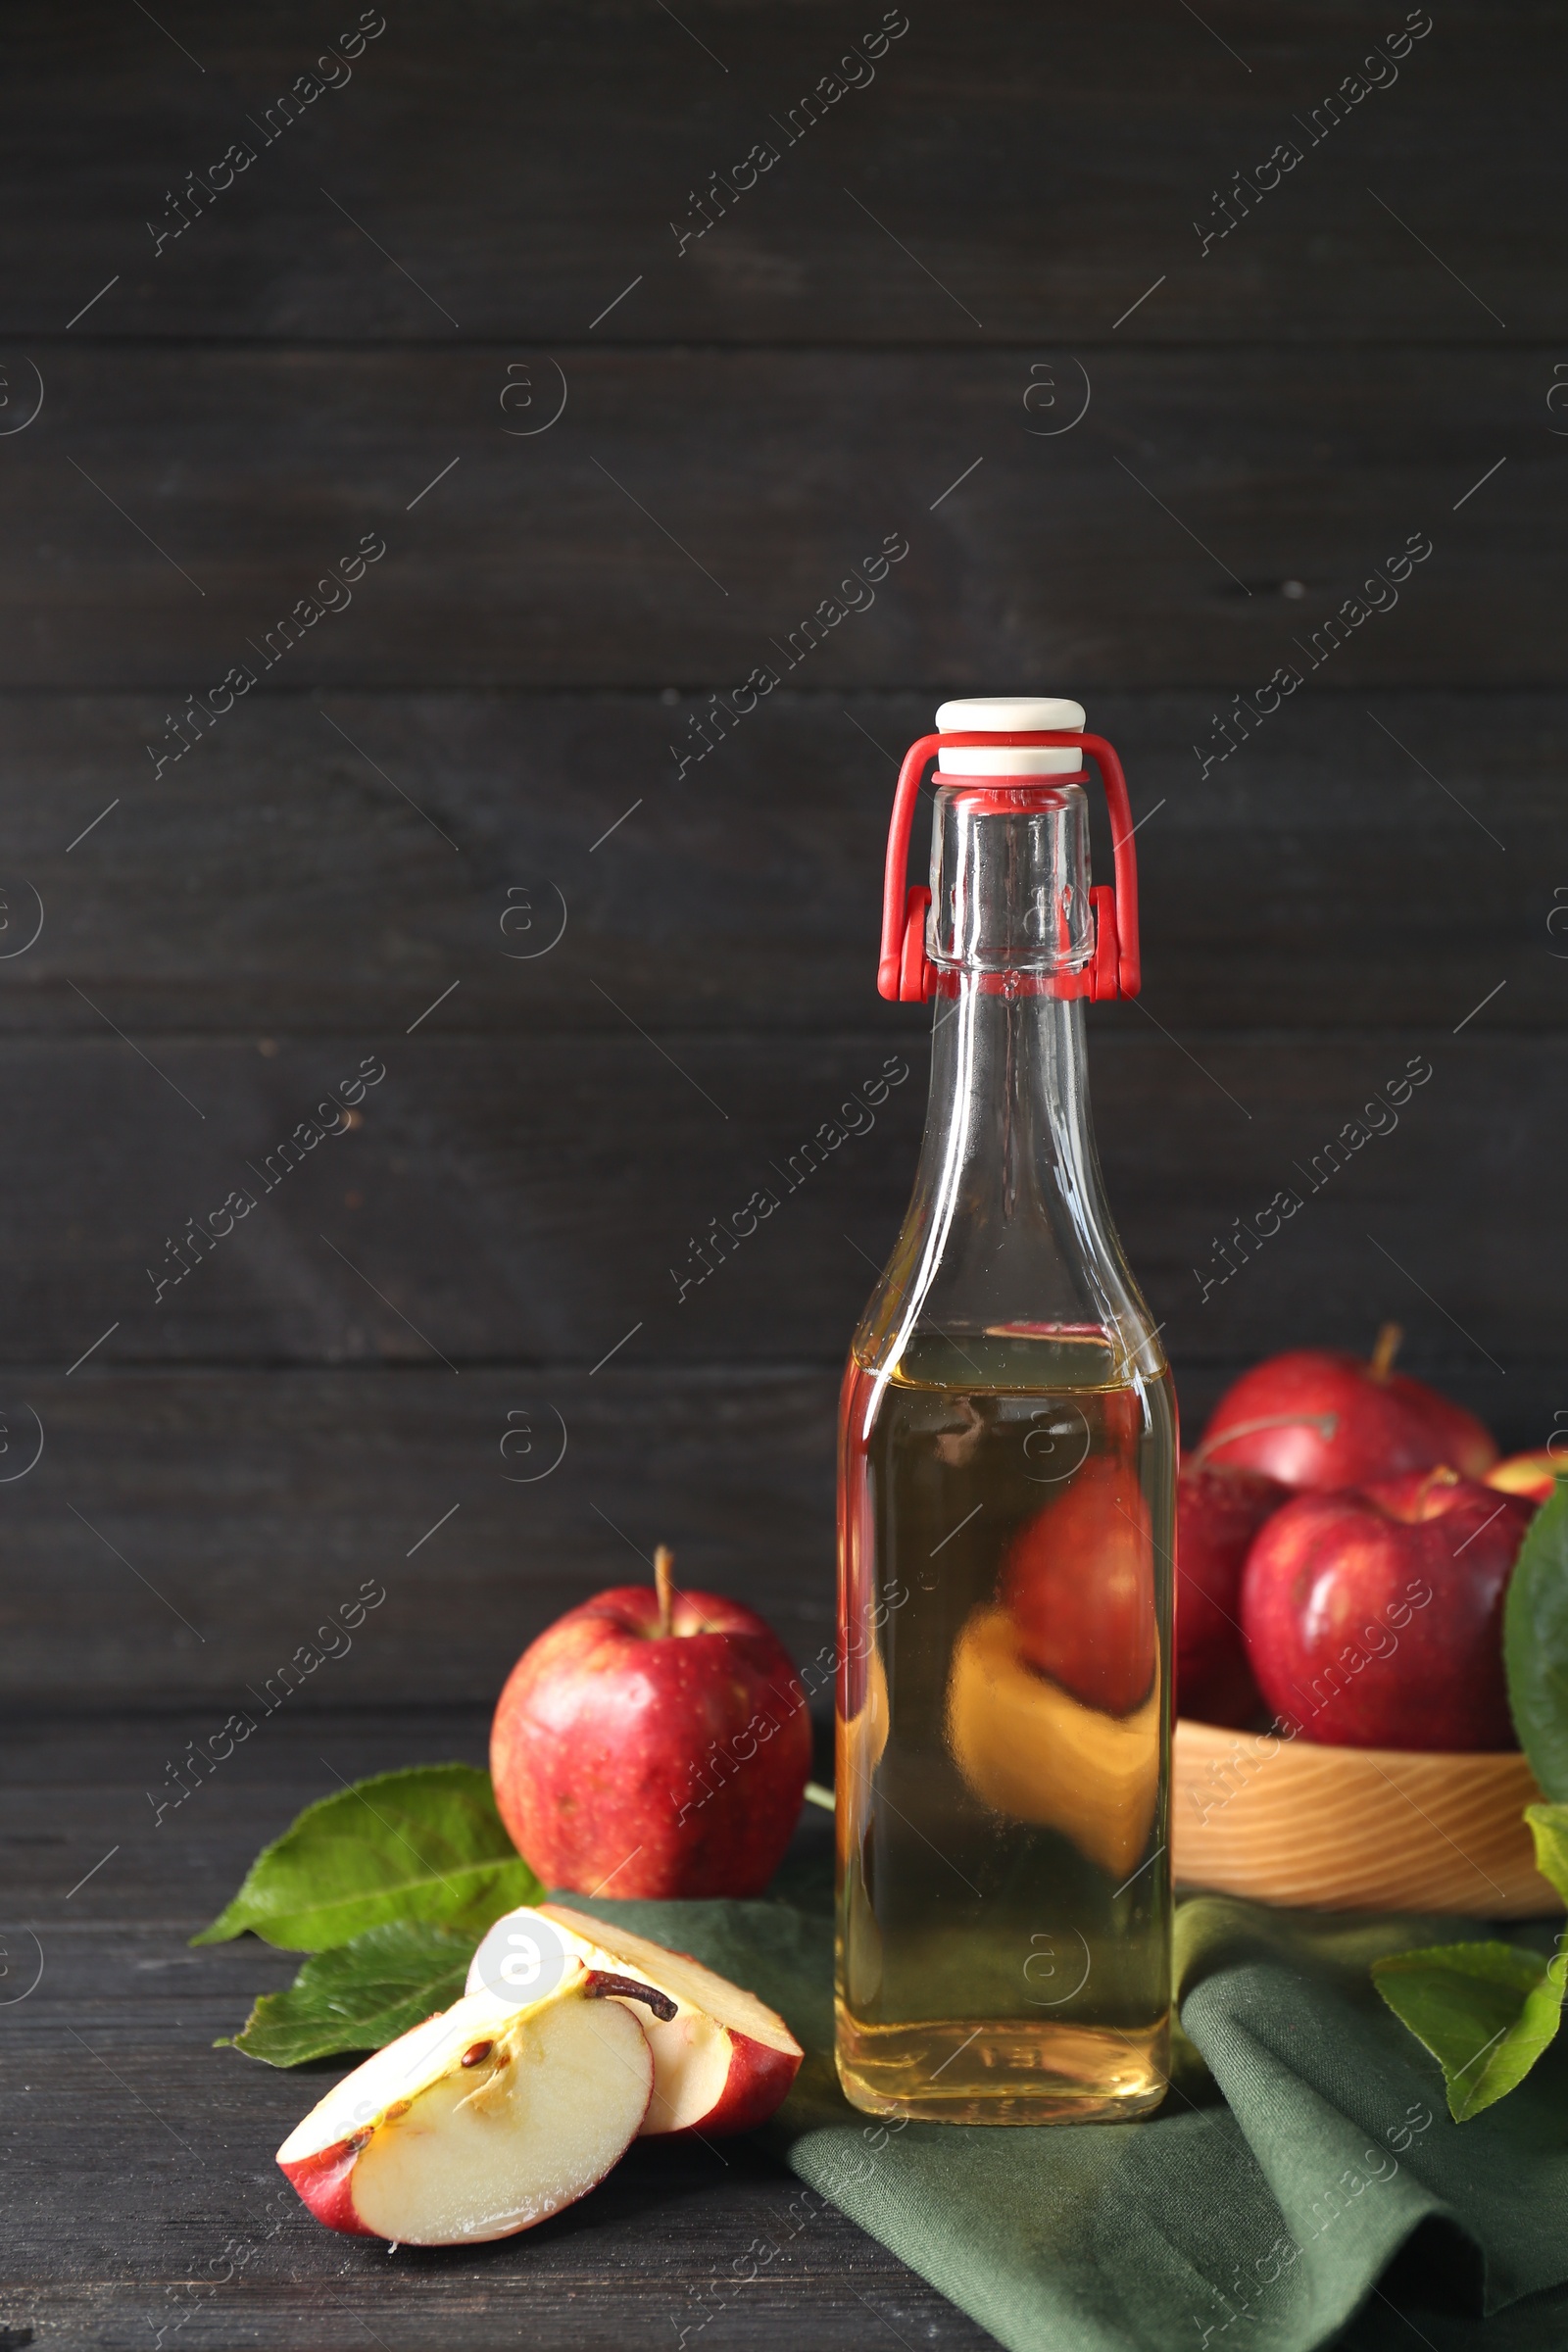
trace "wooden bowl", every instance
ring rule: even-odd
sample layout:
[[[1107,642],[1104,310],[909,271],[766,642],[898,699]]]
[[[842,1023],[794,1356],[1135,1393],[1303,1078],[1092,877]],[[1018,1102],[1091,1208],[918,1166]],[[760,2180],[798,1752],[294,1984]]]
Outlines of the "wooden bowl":
[[[1421,1752],[1328,1745],[1230,1730],[1183,1718],[1175,1731],[1171,1838],[1177,1883],[1301,1907],[1446,1912],[1499,1919],[1561,1914],[1564,1900],[1535,1869],[1533,1840],[1521,1809],[1542,1795],[1522,1753]]]

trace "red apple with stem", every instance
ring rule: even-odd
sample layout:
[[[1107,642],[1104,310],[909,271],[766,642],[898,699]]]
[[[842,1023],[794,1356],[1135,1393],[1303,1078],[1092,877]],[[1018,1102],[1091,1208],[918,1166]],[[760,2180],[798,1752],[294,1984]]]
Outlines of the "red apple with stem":
[[[1198,1463],[1183,1466],[1177,1483],[1176,1544],[1176,1648],[1177,1704],[1181,1714],[1207,1723],[1245,1727],[1261,1709],[1261,1701],[1248,1662],[1241,1628],[1241,1583],[1248,1552],[1260,1527],[1290,1496],[1291,1490],[1260,1472]]]
[[[1393,1369],[1403,1333],[1393,1323],[1383,1325],[1370,1361],[1323,1349],[1298,1349],[1269,1358],[1242,1376],[1217,1404],[1195,1458],[1263,1472],[1296,1489],[1342,1490],[1444,1464],[1478,1480],[1497,1458],[1497,1446],[1481,1421],[1432,1389]]]
[[[501,1693],[492,1728],[491,1768],[499,1812],[513,1839],[547,1885],[572,1891],[629,1897],[752,1896],[762,1892],[778,1866],[798,1821],[810,1760],[810,1729],[805,1696],[790,1656],[760,1617],[735,1601],[672,1586],[672,1554],[662,1544],[656,1554],[656,1587],[612,1589],[567,1612],[524,1650]]]
[[[1440,1467],[1353,1491],[1299,1494],[1269,1518],[1250,1547],[1243,1577],[1241,1616],[1250,1668],[1268,1705],[1306,1740],[1332,1744],[1422,1750],[1505,1750],[1516,1746],[1505,1691],[1501,1635],[1504,1592],[1535,1505]]]

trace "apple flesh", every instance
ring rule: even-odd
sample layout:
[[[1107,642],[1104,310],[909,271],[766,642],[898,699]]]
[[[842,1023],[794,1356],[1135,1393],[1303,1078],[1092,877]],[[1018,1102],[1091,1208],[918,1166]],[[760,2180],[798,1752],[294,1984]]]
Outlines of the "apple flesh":
[[[1370,1362],[1324,1349],[1298,1349],[1269,1358],[1242,1376],[1219,1400],[1195,1458],[1260,1471],[1295,1489],[1331,1490],[1349,1488],[1446,1464],[1471,1479],[1480,1479],[1497,1457],[1497,1446],[1480,1420],[1430,1388],[1392,1369],[1400,1337],[1397,1325],[1385,1325]]]
[[[636,2134],[648,2108],[654,2078],[653,2054],[633,2013],[578,1962],[556,1988],[538,2002],[509,2010],[488,1994],[471,1994],[396,2039],[340,2082],[283,2142],[276,2161],[315,2216],[332,2230],[404,2243],[442,2245],[491,2240],[527,2230],[580,2197],[609,2172]]]
[[[709,2138],[750,2131],[768,2119],[782,2102],[802,2062],[803,2051],[781,2017],[755,1996],[696,1960],[616,1926],[553,1902],[510,1914],[492,1927],[475,1954],[467,1981],[470,1994],[495,1984],[505,1969],[508,1940],[516,1930],[531,1940],[542,1918],[561,1933],[567,1949],[589,1969],[609,1975],[617,1971],[667,1997],[670,2015],[657,2015],[640,2002],[634,2013],[654,2055],[654,2089],[639,2129],[642,2136],[696,2134]]]
[[[1262,1524],[1291,1497],[1289,1488],[1260,1472],[1199,1463],[1182,1467],[1177,1486],[1176,1699],[1180,1713],[1203,1722],[1245,1728],[1261,1710],[1262,1703],[1248,1661],[1241,1629],[1241,1583],[1248,1552]]]
[[[1093,1455],[1074,1473],[1062,1492],[1017,1530],[1004,1558],[1000,1598],[1015,1629],[1018,1651],[1029,1666],[1049,1676],[1082,1704],[1123,1717],[1146,1701],[1153,1682],[1156,1657],[1152,1535],[1149,1507],[1135,1474],[1112,1455]]]
[[[1496,1491],[1521,1495],[1539,1505],[1551,1498],[1558,1478],[1568,1476],[1568,1458],[1553,1454],[1548,1448],[1507,1457],[1495,1463],[1486,1474],[1484,1483]]]
[[[491,1767],[499,1812],[514,1840],[545,1883],[575,1892],[655,1898],[760,1895],[773,1876],[798,1822],[810,1761],[810,1726],[804,1693],[788,1653],[763,1621],[739,1603],[701,1592],[676,1592],[669,1580],[669,1553],[660,1546],[657,1588],[612,1589],[569,1611],[524,1650],[502,1691],[492,1729]]]
[[[1266,1702],[1307,1740],[1412,1750],[1499,1751],[1516,1747],[1504,1684],[1500,1625],[1507,1581],[1535,1506],[1442,1467],[1348,1493],[1299,1494],[1271,1517],[1254,1540],[1244,1570],[1241,1614],[1250,1664]]]

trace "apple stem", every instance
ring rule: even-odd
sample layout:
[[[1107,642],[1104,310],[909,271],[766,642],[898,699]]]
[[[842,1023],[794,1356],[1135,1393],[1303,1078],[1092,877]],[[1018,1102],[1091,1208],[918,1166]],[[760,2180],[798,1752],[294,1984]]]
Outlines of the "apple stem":
[[[1371,1379],[1381,1384],[1388,1381],[1392,1373],[1395,1360],[1404,1337],[1402,1329],[1397,1323],[1391,1321],[1381,1325],[1369,1365]]]
[[[656,2017],[667,2023],[678,2015],[678,2004],[667,1994],[641,1982],[623,1975],[594,1970],[588,1973],[583,1988],[584,1998],[616,1997],[634,1999],[648,2006]]]
[[[1322,1415],[1286,1414],[1266,1416],[1234,1424],[1202,1442],[1192,1456],[1192,1467],[1200,1467],[1212,1453],[1231,1442],[1255,1433],[1276,1428],[1302,1427],[1314,1429],[1326,1443],[1332,1440],[1338,1427],[1338,1415],[1331,1413]]]
[[[672,1581],[673,1552],[666,1544],[658,1544],[655,1555],[655,1573],[659,1611],[659,1635],[666,1639],[672,1634],[672,1611],[674,1592]]]

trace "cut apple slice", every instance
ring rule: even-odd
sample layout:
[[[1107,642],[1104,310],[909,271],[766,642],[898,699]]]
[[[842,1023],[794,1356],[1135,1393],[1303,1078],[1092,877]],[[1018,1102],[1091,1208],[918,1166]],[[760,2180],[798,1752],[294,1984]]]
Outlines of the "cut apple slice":
[[[654,2071],[651,2050],[631,2009],[588,1969],[574,1965],[547,1996],[518,2009],[487,1993],[469,1994],[385,2047],[338,2083],[284,2141],[276,2160],[315,2217],[335,2230],[407,2243],[438,2245],[497,2239],[526,2230],[582,2196],[610,2171],[636,2134],[649,2106]],[[615,1990],[633,1990],[621,1976]]]
[[[508,1981],[504,1973],[511,1940],[520,1933],[532,1943],[540,1919],[550,1922],[590,1971],[619,1971],[666,1995],[675,2013],[662,2019],[642,2002],[631,2009],[654,2054],[653,2095],[640,2129],[643,2135],[700,2134],[705,2137],[729,2135],[754,2129],[772,2115],[787,2094],[804,2053],[781,2017],[754,1995],[693,1958],[563,1905],[546,1904],[517,1911],[495,1923],[476,1952],[467,1978],[468,1998]]]

